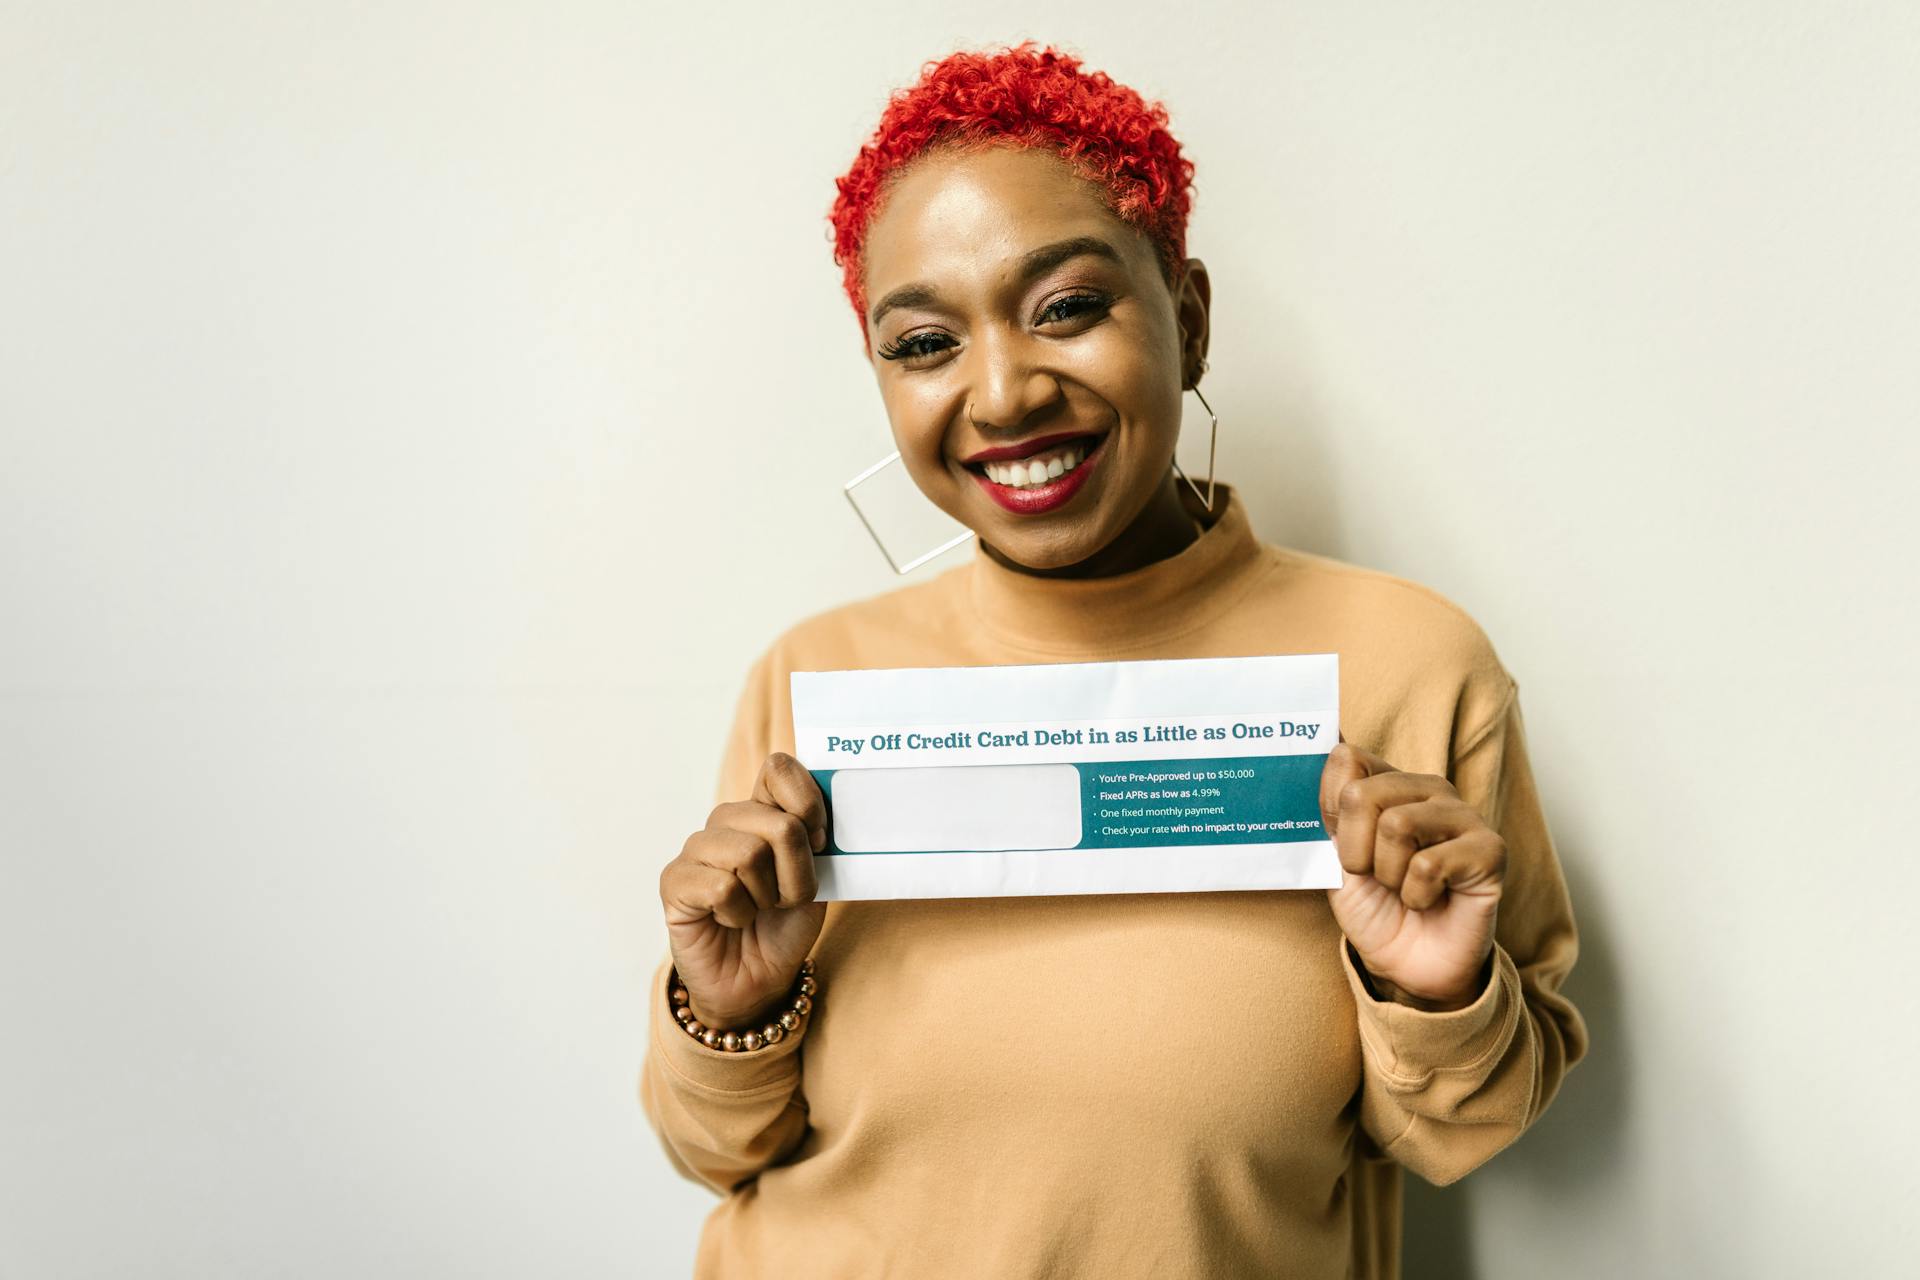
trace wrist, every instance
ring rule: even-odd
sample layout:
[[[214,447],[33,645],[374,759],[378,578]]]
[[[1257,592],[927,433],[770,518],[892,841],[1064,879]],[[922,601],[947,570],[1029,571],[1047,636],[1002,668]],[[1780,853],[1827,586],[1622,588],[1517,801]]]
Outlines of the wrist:
[[[803,959],[793,987],[768,1009],[757,1008],[750,1013],[741,1014],[742,1021],[708,1023],[694,1003],[690,991],[681,981],[676,968],[669,970],[669,998],[675,1020],[688,1035],[710,1048],[730,1053],[748,1052],[779,1043],[790,1034],[797,1034],[813,1006],[813,998],[820,990],[813,973],[813,961]]]
[[[705,1005],[689,994],[686,1005],[701,1024],[723,1032],[761,1024],[777,1014],[784,1006],[788,994],[784,991],[754,1006],[738,1010],[721,1009]]]
[[[1493,959],[1491,951],[1482,963],[1472,983],[1459,991],[1447,992],[1410,990],[1371,969],[1349,943],[1349,954],[1365,985],[1381,1002],[1389,1002],[1421,1012],[1442,1013],[1456,1012],[1474,1004],[1483,996],[1492,980]]]
[[[1455,1012],[1471,1005],[1477,999],[1477,995],[1429,997],[1415,994],[1387,981],[1375,978],[1376,983],[1383,988],[1386,998],[1399,1005],[1419,1011],[1439,1013]]]

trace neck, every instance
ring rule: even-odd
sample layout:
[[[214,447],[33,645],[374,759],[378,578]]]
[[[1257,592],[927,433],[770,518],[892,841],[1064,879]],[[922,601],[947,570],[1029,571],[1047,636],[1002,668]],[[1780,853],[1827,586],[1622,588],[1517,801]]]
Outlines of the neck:
[[[1035,569],[1012,560],[990,545],[982,543],[985,552],[1000,564],[1012,570],[1038,577],[1083,579],[1107,577],[1130,572],[1176,555],[1197,540],[1203,530],[1181,501],[1174,474],[1171,469],[1137,517],[1109,544],[1080,562],[1051,569]]]

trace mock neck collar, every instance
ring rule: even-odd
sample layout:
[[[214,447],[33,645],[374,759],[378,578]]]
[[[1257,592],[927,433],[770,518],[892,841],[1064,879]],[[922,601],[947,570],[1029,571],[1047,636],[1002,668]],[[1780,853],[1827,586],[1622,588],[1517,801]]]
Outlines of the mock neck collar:
[[[965,589],[981,622],[1003,640],[1025,649],[1056,654],[1093,654],[1105,650],[1148,645],[1192,629],[1227,608],[1251,585],[1252,573],[1264,559],[1241,502],[1231,486],[1216,483],[1215,517],[1194,542],[1174,555],[1129,572],[1100,578],[1068,579],[1037,576],[1009,568],[992,558],[976,540],[973,559],[966,569]],[[1188,489],[1179,492],[1184,507],[1205,524],[1207,510]]]

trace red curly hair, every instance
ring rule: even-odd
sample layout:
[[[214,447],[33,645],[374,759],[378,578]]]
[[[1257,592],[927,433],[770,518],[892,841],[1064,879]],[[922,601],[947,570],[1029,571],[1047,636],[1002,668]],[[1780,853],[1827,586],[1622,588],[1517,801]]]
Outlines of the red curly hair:
[[[1081,72],[1081,59],[1028,41],[991,53],[961,51],[923,65],[918,82],[892,95],[874,133],[837,184],[839,193],[830,212],[836,263],[842,266],[844,287],[860,325],[863,353],[868,349],[864,250],[867,233],[894,176],[930,150],[1000,145],[1051,149],[1100,189],[1114,214],[1149,238],[1170,286],[1179,276],[1186,258],[1185,236],[1194,168],[1167,129],[1167,110],[1100,72]]]

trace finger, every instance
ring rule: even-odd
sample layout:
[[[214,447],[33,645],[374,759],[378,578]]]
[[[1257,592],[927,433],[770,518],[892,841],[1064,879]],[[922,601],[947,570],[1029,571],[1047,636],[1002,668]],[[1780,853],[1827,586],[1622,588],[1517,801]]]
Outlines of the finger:
[[[1411,857],[1399,890],[1402,902],[1409,910],[1424,911],[1436,905],[1446,893],[1446,883],[1438,859],[1425,849]]]
[[[717,805],[709,819],[708,830],[724,828],[753,834],[771,847],[777,886],[776,906],[789,907],[812,901],[817,891],[817,880],[811,845],[811,836],[802,819],[782,809],[755,800]]]
[[[1435,775],[1409,774],[1394,770],[1347,782],[1339,791],[1334,842],[1343,867],[1356,874],[1378,874],[1374,865],[1378,848],[1377,829],[1383,813],[1397,806],[1423,801],[1438,795],[1453,795],[1452,786]],[[1392,869],[1396,877],[1404,868],[1403,862]]]
[[[1416,855],[1401,890],[1402,899],[1412,910],[1427,910],[1439,903],[1448,893],[1498,895],[1503,884],[1507,861],[1505,842],[1498,833],[1482,825],[1471,828],[1457,838],[1423,849]]]
[[[1480,824],[1479,816],[1458,799],[1448,795],[1409,800],[1384,808],[1377,822],[1372,875],[1389,889],[1400,890],[1414,856],[1425,848],[1456,837]],[[1418,775],[1400,775],[1411,781]]]
[[[1351,783],[1377,773],[1393,772],[1393,767],[1381,758],[1348,743],[1343,738],[1329,754],[1322,771],[1320,789],[1320,804],[1323,826],[1330,836],[1336,833],[1339,815],[1339,798],[1344,788]]]
[[[661,891],[668,924],[692,924],[709,917],[727,928],[745,928],[757,913],[748,890],[731,872],[683,857],[674,859],[662,872]]]
[[[699,832],[689,841],[686,852],[692,859],[734,874],[748,891],[755,907],[761,910],[771,910],[778,904],[779,892],[773,851],[768,842],[757,834],[723,827]]]
[[[809,771],[795,757],[783,752],[775,752],[769,755],[756,780],[752,799],[775,806],[800,818],[808,830],[813,851],[818,852],[825,848],[827,815],[825,802],[818,785]]]

